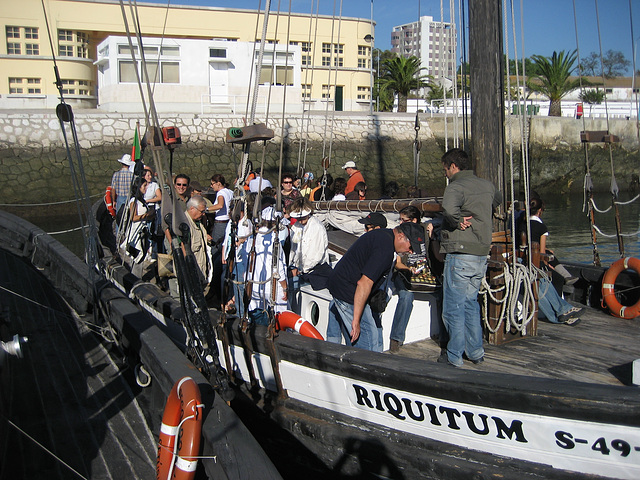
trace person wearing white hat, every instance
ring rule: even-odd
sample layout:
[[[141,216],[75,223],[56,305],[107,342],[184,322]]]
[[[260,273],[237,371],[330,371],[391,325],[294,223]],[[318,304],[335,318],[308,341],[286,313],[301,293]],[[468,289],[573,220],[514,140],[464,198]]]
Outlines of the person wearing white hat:
[[[117,161],[122,164],[122,168],[113,174],[111,184],[116,194],[116,212],[119,211],[120,207],[125,204],[130,191],[134,173],[128,168],[134,165],[129,154],[125,154]]]
[[[366,183],[362,174],[357,168],[355,161],[347,161],[343,167],[342,167],[346,172],[349,176],[347,183],[344,194],[347,195],[354,190],[356,186],[359,182]]]
[[[291,227],[291,240],[290,263],[289,267],[291,276],[289,302],[291,309],[295,311],[297,306],[300,277],[303,276],[310,281],[315,290],[316,285],[310,278],[320,264],[329,264],[328,239],[325,227],[318,219],[313,216],[313,206],[307,198],[299,198],[292,203],[289,211],[290,217],[297,220]]]

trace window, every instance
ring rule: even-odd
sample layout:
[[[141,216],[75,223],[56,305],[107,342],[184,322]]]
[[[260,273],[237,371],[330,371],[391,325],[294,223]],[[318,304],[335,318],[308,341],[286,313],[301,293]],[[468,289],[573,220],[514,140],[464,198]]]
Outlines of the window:
[[[59,56],[73,57],[74,55],[79,58],[89,58],[89,36],[86,32],[58,29],[58,52]]]
[[[322,53],[331,53],[331,44],[327,43],[323,43],[322,46]]]
[[[157,62],[148,61],[146,64],[147,68],[146,71],[149,77],[149,81],[153,83],[180,83],[179,66],[178,62]],[[133,61],[120,60],[119,65],[119,83],[133,83],[137,82],[136,71]],[[141,77],[144,81],[145,79],[141,73]]]
[[[210,48],[209,50],[209,54],[211,58],[226,58],[226,49],[222,49]]]
[[[331,57],[327,57],[323,56],[322,59],[322,66],[329,66],[331,65],[330,58]]]
[[[281,86],[287,85],[292,87],[294,75],[293,67],[280,65],[275,65],[275,77],[274,74],[274,67],[270,65],[263,65],[260,74],[260,84],[271,84]]]
[[[61,41],[69,41],[69,42],[73,41],[73,32],[70,30],[58,30],[58,40]]]
[[[301,64],[304,66],[309,66],[312,64],[311,61],[311,55],[302,55],[301,58]]]
[[[302,98],[305,99],[310,99],[311,97],[311,91],[312,85],[310,84],[303,84],[301,85],[302,89]]]
[[[20,55],[24,54],[29,55],[39,55],[39,44],[32,41],[39,38],[38,28],[32,27],[10,26],[6,26],[5,28],[7,44],[7,55]],[[24,39],[29,41],[29,43],[24,43],[19,40]]]
[[[357,89],[357,100],[369,100],[370,98],[370,87],[362,86],[358,86]]]
[[[344,46],[344,44],[334,44],[334,53],[339,54],[343,54]]]
[[[161,55],[166,56],[180,56],[180,51],[179,47],[169,47],[163,46],[161,49]]]
[[[361,56],[369,56],[370,54],[370,47],[360,45],[359,47],[358,45],[358,55]]]
[[[119,61],[119,83],[133,83],[137,82],[136,72],[134,64],[132,61]]]
[[[330,99],[331,97],[330,91],[330,87],[327,85],[323,85],[322,88],[322,98],[325,99]]]
[[[20,55],[21,53],[21,44],[17,43],[7,43],[7,53],[10,55]]]
[[[367,68],[367,59],[359,58],[358,59],[358,68]]]
[[[14,26],[7,26],[6,29],[6,38],[9,39],[11,38],[18,39],[20,38],[20,27]]]
[[[9,93],[12,94],[41,94],[42,92],[40,85],[41,85],[41,78],[25,78],[9,77]],[[28,86],[26,88],[22,85],[26,84]]]
[[[38,28],[26,27],[25,28],[25,38],[28,39],[38,39]]]
[[[130,56],[131,54],[131,48],[127,45],[118,45],[118,55],[122,55],[126,54]],[[138,47],[134,45],[133,48],[134,53],[137,55],[139,51],[138,52]]]
[[[338,57],[334,58],[334,66],[338,67],[342,67],[343,65],[343,58],[341,57]]]
[[[311,52],[311,42],[301,42],[301,48],[302,52]]]

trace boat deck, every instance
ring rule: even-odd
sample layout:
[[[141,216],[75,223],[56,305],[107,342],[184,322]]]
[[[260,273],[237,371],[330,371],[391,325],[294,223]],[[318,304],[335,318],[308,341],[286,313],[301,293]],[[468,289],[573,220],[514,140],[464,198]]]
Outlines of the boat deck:
[[[0,249],[0,333],[3,341],[10,340],[16,333],[29,339],[23,349],[25,358],[8,357],[0,368],[0,478],[28,479],[51,478],[151,478],[155,476],[156,456],[156,443],[130,386],[132,373],[116,364],[117,352],[110,352],[88,327],[94,322],[92,317],[79,319],[44,277],[26,261]]]
[[[586,307],[580,316],[581,322],[574,326],[552,324],[544,320],[538,320],[538,335],[534,337],[525,337],[500,345],[488,345],[485,341],[485,361],[478,366],[466,361],[462,368],[483,371],[569,380],[599,384],[618,385],[632,385],[632,362],[640,357],[640,319],[630,320],[619,319],[599,310]],[[399,355],[435,362],[440,354],[440,347],[436,341],[429,339],[402,346]]]

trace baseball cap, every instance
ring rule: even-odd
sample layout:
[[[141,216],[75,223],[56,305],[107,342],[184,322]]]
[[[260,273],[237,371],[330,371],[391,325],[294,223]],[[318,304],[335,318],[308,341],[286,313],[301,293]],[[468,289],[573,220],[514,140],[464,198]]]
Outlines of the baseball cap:
[[[373,212],[362,218],[358,219],[358,222],[365,225],[370,225],[379,226],[382,228],[387,228],[387,221],[384,215],[378,212]]]
[[[351,168],[356,168],[356,163],[353,161],[348,161],[343,165],[342,169]]]
[[[425,233],[424,229],[420,224],[409,222],[404,222],[395,227],[409,239],[412,252],[418,254],[426,254],[425,239]]]

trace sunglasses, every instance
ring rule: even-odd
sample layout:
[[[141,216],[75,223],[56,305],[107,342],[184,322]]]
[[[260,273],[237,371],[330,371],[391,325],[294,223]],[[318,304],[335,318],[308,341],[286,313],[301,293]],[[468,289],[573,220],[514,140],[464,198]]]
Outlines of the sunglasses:
[[[291,184],[294,182],[290,181],[284,181],[281,183],[286,184]]]
[[[176,186],[182,186],[186,187],[189,185],[185,183],[176,183]]]

